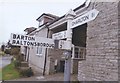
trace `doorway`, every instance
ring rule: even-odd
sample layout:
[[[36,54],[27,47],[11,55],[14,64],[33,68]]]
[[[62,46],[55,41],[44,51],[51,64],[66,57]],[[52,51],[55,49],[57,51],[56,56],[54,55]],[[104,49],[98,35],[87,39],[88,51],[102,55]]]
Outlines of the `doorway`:
[[[64,72],[65,62],[66,61],[60,60],[60,68],[59,72]]]

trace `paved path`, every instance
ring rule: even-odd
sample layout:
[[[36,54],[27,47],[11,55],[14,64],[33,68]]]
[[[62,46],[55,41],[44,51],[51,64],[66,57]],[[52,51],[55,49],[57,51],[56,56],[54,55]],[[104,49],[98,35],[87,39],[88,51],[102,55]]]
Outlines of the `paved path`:
[[[12,56],[2,56],[4,57],[0,57],[0,68],[2,68],[11,63],[11,60]]]
[[[0,56],[0,69],[1,69],[7,65],[11,63],[12,56],[8,56],[10,55],[6,56],[2,56],[4,57]],[[2,77],[2,73],[0,71],[0,81]],[[1,83],[1,80],[0,82]]]
[[[17,79],[11,81],[64,81],[64,74],[62,73],[55,73],[57,74],[43,76],[42,75],[36,76],[25,78]],[[77,81],[77,75],[71,75],[71,81]]]

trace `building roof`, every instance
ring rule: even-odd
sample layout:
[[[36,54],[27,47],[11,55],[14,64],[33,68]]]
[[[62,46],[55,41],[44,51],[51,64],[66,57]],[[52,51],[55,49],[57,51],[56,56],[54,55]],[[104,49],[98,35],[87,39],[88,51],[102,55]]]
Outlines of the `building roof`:
[[[37,28],[34,27],[30,27],[28,28],[27,28],[23,31],[33,30]]]
[[[65,15],[64,15],[60,17],[55,20],[48,25],[50,25],[59,20],[65,17]],[[76,11],[85,6],[85,3],[83,4],[78,7],[74,9],[72,10],[75,11]]]
[[[46,23],[42,25],[41,26],[46,25],[47,24],[48,26],[63,18],[66,16],[64,15],[60,17],[57,16],[52,14],[47,13],[43,13],[41,16],[36,19],[38,21],[42,16],[47,15],[45,16],[49,16],[56,19],[54,20],[50,23],[49,24],[47,23]],[[76,11],[85,6],[85,3],[84,3],[78,7],[72,10],[75,11]],[[28,34],[36,30],[35,28],[34,30],[33,30],[30,32]],[[27,27],[24,31],[28,29]],[[40,27],[40,26],[39,26],[39,27]]]
[[[30,28],[26,28],[24,31],[28,33],[26,34],[28,34],[36,30],[38,28],[32,27],[28,27]]]
[[[76,11],[85,6],[85,3],[83,3],[83,4],[74,9],[73,11]]]
[[[45,15],[48,16],[49,16],[55,19],[60,18],[58,16],[51,14],[47,13],[43,13],[41,16],[36,19],[38,21],[41,17]]]

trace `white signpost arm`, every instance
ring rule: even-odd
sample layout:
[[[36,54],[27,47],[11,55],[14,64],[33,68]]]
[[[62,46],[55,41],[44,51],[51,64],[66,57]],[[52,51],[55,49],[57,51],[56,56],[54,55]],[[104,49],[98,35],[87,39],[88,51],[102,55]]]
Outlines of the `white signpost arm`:
[[[98,10],[94,9],[81,16],[77,18],[72,21],[72,25],[71,28],[74,28],[88,22],[94,20],[97,16],[99,12]]]
[[[64,76],[64,83],[70,83],[70,79],[71,65],[71,54],[72,40],[72,29],[70,28],[72,23],[72,21],[75,15],[76,15],[73,10],[71,10],[66,14],[67,26],[67,42],[71,42],[67,44],[69,45],[67,45],[69,49],[70,50],[66,50],[64,53],[65,57],[65,63]]]

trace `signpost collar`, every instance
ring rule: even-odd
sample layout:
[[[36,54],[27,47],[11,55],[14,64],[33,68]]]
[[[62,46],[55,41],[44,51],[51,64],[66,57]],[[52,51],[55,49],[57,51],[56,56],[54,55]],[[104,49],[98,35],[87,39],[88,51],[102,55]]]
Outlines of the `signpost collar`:
[[[77,15],[76,14],[71,8],[68,12],[68,14],[67,12],[65,16],[66,18],[67,19],[73,19],[73,17]]]

